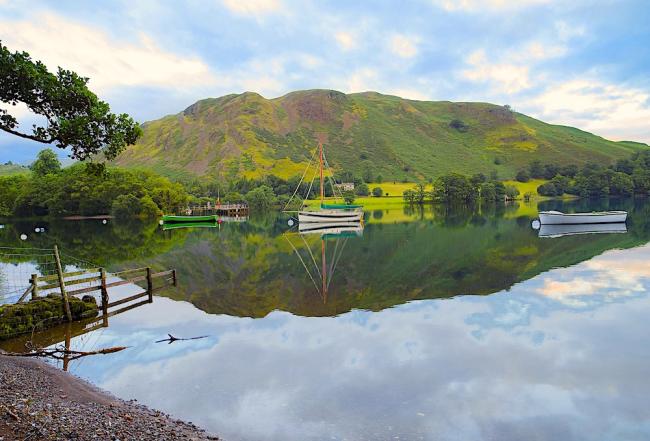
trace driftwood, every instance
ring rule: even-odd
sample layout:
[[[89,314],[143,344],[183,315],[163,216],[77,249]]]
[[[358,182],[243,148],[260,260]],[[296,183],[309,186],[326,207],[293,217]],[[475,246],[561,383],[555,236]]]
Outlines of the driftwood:
[[[21,357],[47,357],[59,360],[65,360],[72,361],[87,356],[108,354],[118,352],[128,348],[126,347],[114,347],[106,348],[94,351],[81,351],[69,350],[62,346],[56,346],[54,349],[37,348],[25,353],[7,352],[3,353],[3,355]]]
[[[168,338],[156,341],[155,343],[165,342],[169,342],[167,343],[170,344],[176,341],[181,341],[194,340],[206,338],[208,337],[207,335],[189,338],[177,338],[170,334],[168,334]]]

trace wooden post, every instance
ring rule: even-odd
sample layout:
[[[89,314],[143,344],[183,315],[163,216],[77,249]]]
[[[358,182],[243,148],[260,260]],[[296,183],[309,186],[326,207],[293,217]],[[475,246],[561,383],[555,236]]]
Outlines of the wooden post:
[[[101,292],[101,302],[103,322],[103,327],[108,327],[108,310],[109,298],[107,289],[106,284],[106,273],[104,268],[100,268]]]
[[[147,266],[146,270],[147,290],[149,303],[153,303],[153,283],[151,273],[151,268]]]
[[[61,264],[60,257],[57,245],[54,245],[54,253],[56,264],[58,279],[60,286],[61,294],[63,299],[66,316],[68,321],[71,322],[72,320],[72,316],[70,308],[69,301],[65,287],[62,265]]]
[[[32,300],[38,298],[38,275],[36,274],[32,274],[31,276],[30,283],[32,287],[31,292],[31,296]]]
[[[177,287],[177,278],[176,271],[174,268],[172,271],[173,286],[176,287]]]
[[[65,332],[65,345],[66,353],[64,354],[63,363],[63,369],[66,373],[68,370],[70,359],[70,355],[66,352],[69,352],[71,348],[71,335],[72,333],[71,324],[70,322],[66,325]]]

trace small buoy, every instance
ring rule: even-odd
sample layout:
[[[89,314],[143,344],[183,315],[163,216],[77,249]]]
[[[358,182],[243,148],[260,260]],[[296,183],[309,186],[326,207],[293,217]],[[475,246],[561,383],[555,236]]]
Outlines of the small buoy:
[[[37,227],[33,230],[37,233],[41,232],[40,231],[40,228],[38,227]]]
[[[294,221],[293,219],[289,219],[288,222],[288,224],[290,227],[294,225]]]
[[[25,234],[21,234],[20,237],[20,239],[24,241],[25,240],[27,239],[27,235]]]
[[[534,230],[539,230],[541,226],[540,220],[536,219],[532,221],[531,226]]]
[[[160,221],[159,219],[159,225],[163,225],[164,223],[165,222],[161,219]]]
[[[102,219],[102,224],[105,224],[103,225],[107,224],[107,220],[105,218],[103,221]]]

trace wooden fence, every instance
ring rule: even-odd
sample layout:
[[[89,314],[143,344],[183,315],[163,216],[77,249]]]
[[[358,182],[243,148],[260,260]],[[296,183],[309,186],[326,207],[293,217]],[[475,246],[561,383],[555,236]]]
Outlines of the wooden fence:
[[[41,292],[50,292],[57,289],[61,294],[65,306],[65,310],[68,321],[72,321],[69,303],[69,296],[74,296],[99,292],[102,318],[106,321],[110,316],[121,313],[146,303],[153,303],[153,293],[169,286],[177,286],[177,278],[175,269],[168,270],[154,273],[150,267],[146,267],[126,270],[115,273],[107,274],[104,268],[94,268],[64,273],[61,268],[58,256],[58,250],[55,245],[54,251],[57,262],[57,274],[42,276],[32,274],[29,287],[17,302],[21,303],[30,293],[33,300],[37,298]],[[147,281],[145,290],[130,296],[111,301],[110,288]],[[118,310],[108,312],[110,308],[127,304],[145,297],[146,299],[134,305],[129,305]],[[107,277],[116,277],[121,280],[107,282]],[[154,285],[155,279],[162,279],[163,284]],[[85,283],[90,286],[79,287]]]

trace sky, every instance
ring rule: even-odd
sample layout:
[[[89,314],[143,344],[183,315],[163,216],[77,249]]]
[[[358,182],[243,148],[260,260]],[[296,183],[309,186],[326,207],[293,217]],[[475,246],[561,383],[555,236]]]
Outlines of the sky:
[[[52,69],[62,66],[90,78],[89,87],[116,112],[126,112],[141,122],[179,112],[199,99],[253,90],[270,99],[298,89],[324,88],[347,92],[373,91],[421,100],[477,101],[511,105],[515,110],[552,123],[574,126],[613,140],[632,140],[650,143],[650,4],[647,0],[415,0],[393,1],[203,0],[199,1],[105,0],[101,2],[0,0],[0,40],[12,50],[25,50]],[[29,163],[43,146],[0,132],[0,162]],[[10,109],[28,125],[31,116],[25,108]]]

